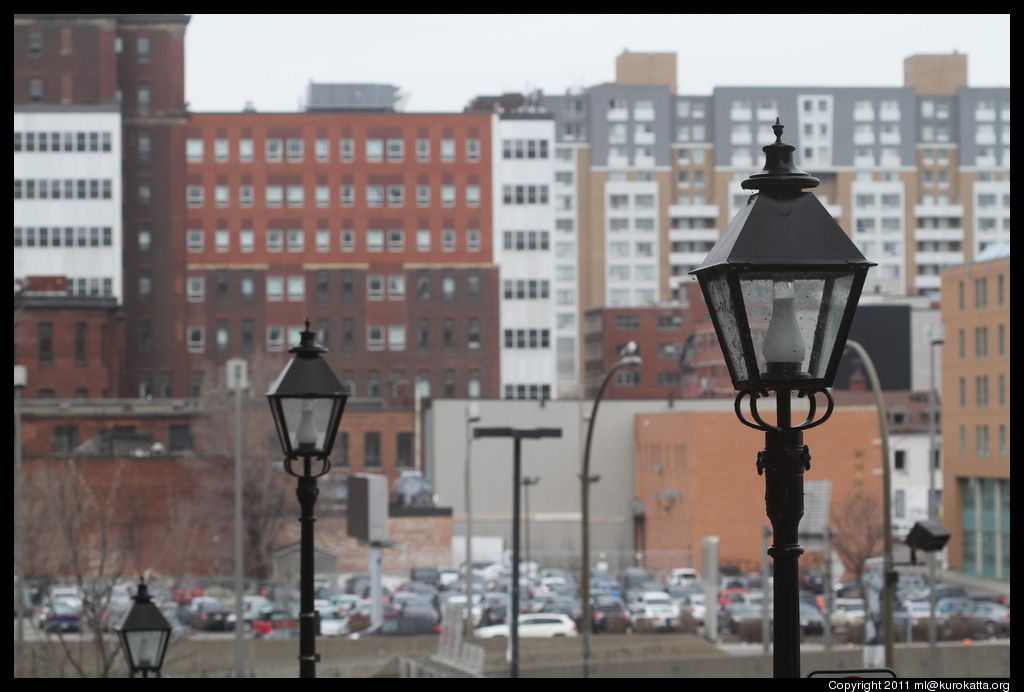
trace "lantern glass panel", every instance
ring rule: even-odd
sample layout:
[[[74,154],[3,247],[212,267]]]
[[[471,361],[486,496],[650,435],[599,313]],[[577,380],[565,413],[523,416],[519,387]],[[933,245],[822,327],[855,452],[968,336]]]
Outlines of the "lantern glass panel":
[[[288,432],[291,449],[298,454],[309,453],[326,453],[325,444],[328,440],[326,435],[329,431],[335,402],[332,398],[321,398],[307,397],[301,398],[281,397],[281,409]]]
[[[818,379],[826,375],[853,283],[854,274],[834,271],[775,271],[743,274],[739,280],[753,351],[762,378],[773,379],[794,375]],[[768,366],[769,362],[786,365],[782,371],[778,365]]]
[[[131,665],[138,670],[157,670],[161,663],[161,653],[166,645],[165,640],[168,633],[164,630],[152,630],[148,631],[131,631],[123,633],[132,658]]]
[[[746,360],[743,353],[743,341],[742,332],[737,322],[728,279],[729,274],[724,273],[707,280],[706,287],[706,293],[710,310],[717,320],[718,334],[719,341],[725,356],[732,369],[735,380],[740,381],[748,379],[749,375]]]

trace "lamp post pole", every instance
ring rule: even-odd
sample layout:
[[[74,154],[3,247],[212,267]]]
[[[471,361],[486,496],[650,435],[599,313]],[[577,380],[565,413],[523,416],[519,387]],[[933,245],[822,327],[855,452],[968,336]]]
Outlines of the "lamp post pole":
[[[870,356],[860,343],[848,339],[846,346],[857,354],[863,363],[874,395],[879,421],[883,463],[882,467],[883,483],[883,572],[882,611],[884,636],[885,666],[892,669],[894,663],[894,635],[893,598],[897,575],[894,569],[892,534],[891,489],[891,467],[887,415],[881,388],[876,369]]]
[[[474,626],[473,619],[473,587],[472,528],[471,489],[471,473],[470,469],[472,436],[471,431],[472,424],[480,421],[480,416],[475,413],[472,405],[467,405],[466,412],[466,448],[464,470],[464,498],[466,517],[465,540],[465,567],[464,571],[466,602],[465,636],[473,637]]]
[[[511,606],[509,616],[509,646],[508,653],[510,678],[518,678],[519,667],[518,624],[519,606],[520,520],[520,489],[522,484],[521,473],[521,443],[522,439],[561,438],[563,431],[559,428],[539,428],[527,429],[505,428],[476,428],[473,432],[474,438],[485,437],[512,437],[514,442],[513,479],[512,555]]]
[[[929,458],[928,462],[929,474],[928,519],[934,522],[937,518],[936,485],[935,481],[936,469],[936,424],[935,415],[937,404],[935,377],[935,346],[940,346],[944,344],[944,338],[935,338],[930,340],[929,347],[929,359],[930,363],[929,378],[929,410],[928,414]],[[934,658],[936,651],[937,630],[936,613],[936,569],[937,551],[928,551],[929,597],[929,609],[928,636],[930,656]]]
[[[228,387],[234,390],[235,406],[235,447],[234,470],[234,563],[235,612],[236,616],[234,637],[235,645],[235,673],[237,678],[245,677],[243,591],[244,587],[243,534],[243,506],[242,421],[242,395],[248,385],[247,364],[244,359],[231,359],[226,363]]]
[[[295,356],[285,367],[267,394],[277,431],[285,456],[283,464],[286,472],[297,479],[296,495],[300,505],[300,657],[300,677],[316,678],[316,665],[320,658],[316,651],[316,612],[314,606],[314,509],[318,495],[317,478],[330,471],[330,455],[347,398],[345,389],[320,355],[327,351],[316,342],[307,320],[305,330],[300,333],[301,343],[290,350]],[[295,471],[292,463],[301,459],[301,471]]]
[[[526,562],[528,569],[531,562],[530,523],[531,519],[529,498],[530,496],[530,488],[540,482],[540,476],[527,476],[522,479],[522,483],[525,489],[525,508],[524,527],[526,551],[525,552]]]
[[[798,543],[798,527],[803,514],[803,475],[810,467],[810,454],[803,442],[803,432],[827,421],[835,407],[830,391],[868,269],[874,264],[868,261],[810,189],[821,181],[800,170],[793,161],[794,146],[781,141],[783,126],[775,120],[776,141],[762,148],[767,157],[764,169],[740,183],[744,189],[755,190],[700,266],[692,271],[700,283],[737,395],[734,408],[741,423],[765,433],[765,447],[757,456],[757,472],[765,477],[766,512],[773,528],[773,544],[768,551],[774,562],[774,677],[797,677],[800,673],[800,641],[798,559],[804,550]],[[757,400],[775,392],[776,423],[767,423],[757,411]],[[809,412],[803,422],[793,423],[792,394],[808,400]],[[827,400],[827,410],[816,419],[818,394]],[[749,396],[751,421],[744,416],[740,403]]]
[[[582,614],[581,618],[582,674],[584,678],[589,678],[591,663],[591,639],[593,627],[590,599],[590,527],[589,492],[591,482],[596,481],[590,474],[590,454],[593,432],[598,408],[608,384],[615,373],[625,367],[634,367],[642,363],[636,342],[631,341],[625,348],[621,358],[608,371],[604,377],[594,400],[589,418],[580,478],[581,484],[581,586]]]
[[[17,651],[16,656],[16,673],[23,673],[25,660],[24,635],[25,599],[23,530],[23,471],[21,429],[21,390],[27,385],[27,368],[22,365],[14,365],[14,460],[15,464],[14,511],[15,597],[15,605],[17,621],[16,630]]]

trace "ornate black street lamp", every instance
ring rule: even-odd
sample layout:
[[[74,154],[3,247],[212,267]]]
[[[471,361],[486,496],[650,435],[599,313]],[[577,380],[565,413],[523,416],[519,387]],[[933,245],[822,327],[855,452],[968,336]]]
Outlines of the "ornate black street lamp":
[[[778,119],[773,127],[777,141],[764,147],[766,167],[741,183],[744,189],[756,190],[699,267],[693,271],[701,286],[737,395],[735,403],[736,416],[745,425],[765,432],[765,449],[757,457],[758,474],[765,474],[767,514],[773,526],[774,543],[768,552],[774,560],[774,677],[799,677],[800,645],[798,558],[803,551],[798,542],[798,526],[803,513],[803,473],[810,468],[810,456],[802,438],[803,431],[821,424],[831,415],[834,403],[828,388],[832,385],[868,269],[875,264],[868,262],[812,192],[803,191],[821,182],[796,167],[791,157],[795,147],[780,141],[783,128]],[[776,392],[776,424],[767,423],[758,412],[757,400],[771,391]],[[807,419],[794,425],[791,417],[791,393],[809,400]],[[816,418],[817,394],[823,394],[828,406],[822,415]],[[749,396],[752,421],[744,416],[740,403]]]
[[[140,579],[134,603],[117,632],[131,677],[139,672],[146,678],[151,672],[159,677],[172,628],[157,605],[152,602],[145,583]]]
[[[317,479],[330,470],[329,458],[347,399],[347,393],[326,362],[319,356],[327,350],[317,343],[307,320],[305,331],[300,332],[300,344],[288,351],[296,356],[287,364],[271,387],[267,395],[284,456],[285,471],[298,479],[296,493],[301,507],[300,571],[300,677],[316,677],[316,667],[319,657],[315,650],[314,574],[313,511],[318,494]],[[301,472],[293,469],[293,461],[302,460]]]

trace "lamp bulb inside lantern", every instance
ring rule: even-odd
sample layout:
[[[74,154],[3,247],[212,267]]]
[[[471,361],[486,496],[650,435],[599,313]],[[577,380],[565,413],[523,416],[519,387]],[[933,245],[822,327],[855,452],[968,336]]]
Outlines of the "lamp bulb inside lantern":
[[[795,295],[792,281],[776,281],[773,285],[773,303],[772,314],[763,344],[763,352],[767,363],[802,363],[805,355],[805,348],[796,317],[794,303]]]
[[[316,426],[313,417],[313,404],[312,400],[305,400],[303,404],[301,420],[296,435],[296,442],[300,448],[306,448],[315,447],[318,437]]]

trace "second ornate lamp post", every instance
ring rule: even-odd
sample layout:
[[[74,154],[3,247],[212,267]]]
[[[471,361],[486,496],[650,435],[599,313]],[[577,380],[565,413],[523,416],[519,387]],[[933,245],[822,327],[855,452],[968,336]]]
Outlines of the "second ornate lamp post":
[[[804,552],[798,542],[798,526],[803,513],[803,473],[811,467],[808,449],[803,443],[803,431],[826,421],[835,406],[828,388],[832,385],[868,269],[872,266],[809,189],[821,182],[796,167],[792,159],[793,146],[781,141],[783,126],[775,121],[776,142],[765,146],[766,168],[742,182],[742,188],[756,190],[695,273],[702,289],[737,395],[734,408],[742,424],[765,432],[765,449],[757,454],[757,472],[766,476],[766,510],[773,527],[774,543],[768,551],[774,562],[774,677],[798,677],[800,673],[800,645],[798,557]],[[757,400],[771,391],[776,392],[776,424],[767,423],[758,412]],[[791,393],[809,398],[809,413],[804,421],[795,424],[791,415]],[[817,394],[823,394],[828,408],[816,419]],[[749,396],[752,421],[743,415],[740,403]]]
[[[288,351],[296,356],[287,364],[271,387],[267,395],[284,456],[285,471],[298,479],[296,493],[301,507],[300,570],[300,677],[316,677],[316,667],[319,657],[315,650],[314,571],[313,512],[318,493],[317,478],[327,473],[330,468],[329,458],[347,399],[347,393],[326,362],[319,356],[327,350],[318,344],[307,320],[305,330],[300,333],[300,344]],[[293,469],[293,461],[302,461],[301,470]]]

